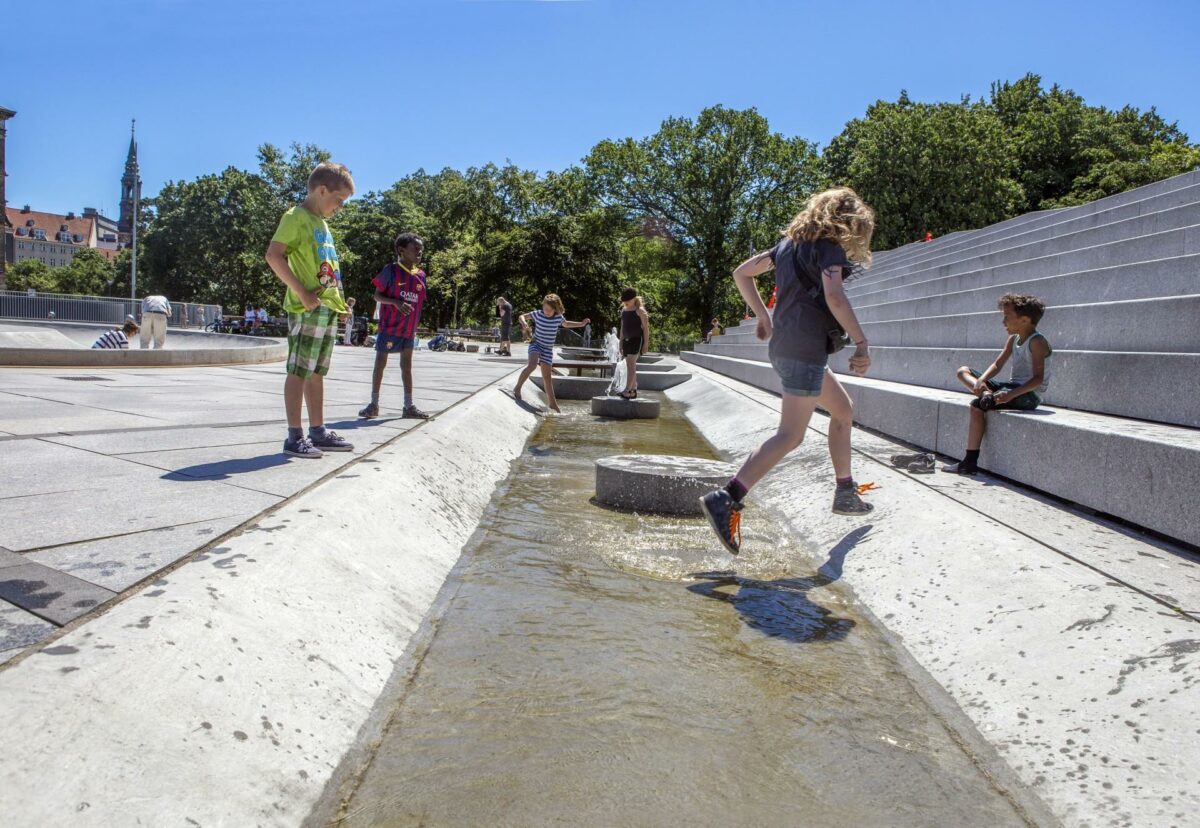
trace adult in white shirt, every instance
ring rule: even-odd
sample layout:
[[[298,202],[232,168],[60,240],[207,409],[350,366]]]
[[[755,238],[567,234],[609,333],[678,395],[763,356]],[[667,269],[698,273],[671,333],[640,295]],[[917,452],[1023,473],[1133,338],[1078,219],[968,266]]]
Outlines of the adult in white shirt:
[[[165,345],[167,320],[171,312],[171,306],[168,300],[162,295],[150,294],[143,299],[141,307],[140,348],[149,349],[152,338],[155,349],[162,349]]]

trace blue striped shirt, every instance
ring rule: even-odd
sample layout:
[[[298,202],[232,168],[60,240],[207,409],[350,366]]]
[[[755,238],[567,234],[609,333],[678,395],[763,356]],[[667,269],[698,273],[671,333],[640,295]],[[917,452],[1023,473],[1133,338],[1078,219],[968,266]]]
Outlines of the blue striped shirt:
[[[93,349],[128,349],[130,343],[122,330],[115,329],[107,331],[98,338],[91,347]]]
[[[546,315],[539,309],[531,313],[534,324],[534,341],[544,347],[551,347],[555,344],[559,329],[565,320],[564,316],[560,314],[551,317]]]

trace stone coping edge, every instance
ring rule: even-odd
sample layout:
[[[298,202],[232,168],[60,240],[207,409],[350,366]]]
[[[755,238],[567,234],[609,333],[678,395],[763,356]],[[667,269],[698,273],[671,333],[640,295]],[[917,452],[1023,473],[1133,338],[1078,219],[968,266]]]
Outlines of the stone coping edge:
[[[347,752],[355,749],[395,671],[499,486],[539,419],[504,393],[510,375],[344,468],[334,481],[312,488],[99,615],[0,669],[0,698],[11,748],[0,759],[0,810],[13,825],[118,826],[140,824],[299,826],[309,818]]]

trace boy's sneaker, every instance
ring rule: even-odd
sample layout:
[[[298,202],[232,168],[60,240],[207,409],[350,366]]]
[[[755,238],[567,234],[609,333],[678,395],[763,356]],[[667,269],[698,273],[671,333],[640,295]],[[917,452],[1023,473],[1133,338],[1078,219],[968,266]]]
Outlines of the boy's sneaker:
[[[857,516],[869,513],[875,507],[862,499],[856,487],[852,486],[839,486],[835,491],[832,508],[834,514],[849,516]]]
[[[977,464],[972,463],[968,464],[965,460],[957,463],[944,465],[940,468],[943,472],[962,475],[973,475],[977,474],[979,470]]]
[[[363,409],[359,411],[358,416],[364,419],[372,419],[379,416],[379,407],[377,403],[372,402],[367,404]]]
[[[739,555],[741,541],[740,524],[740,514],[743,504],[734,500],[726,489],[718,489],[703,496],[699,499],[703,511],[713,529],[728,552],[733,555]]]
[[[913,474],[931,474],[935,471],[936,465],[935,457],[931,454],[924,454],[917,459],[907,464],[906,469]]]
[[[429,419],[430,415],[416,407],[415,405],[408,405],[403,408],[402,414],[402,418],[409,419]]]
[[[893,455],[890,460],[892,466],[900,468],[907,468],[913,463],[924,460],[926,458],[932,458],[934,455],[927,453],[907,453]]]
[[[308,437],[302,437],[297,440],[289,437],[285,442],[283,448],[283,453],[290,456],[313,459],[322,457],[323,453],[320,449],[315,447],[312,442]]]
[[[309,436],[309,440],[312,446],[321,451],[347,452],[353,450],[353,445],[340,436],[332,430],[326,429],[322,437],[317,437]]]

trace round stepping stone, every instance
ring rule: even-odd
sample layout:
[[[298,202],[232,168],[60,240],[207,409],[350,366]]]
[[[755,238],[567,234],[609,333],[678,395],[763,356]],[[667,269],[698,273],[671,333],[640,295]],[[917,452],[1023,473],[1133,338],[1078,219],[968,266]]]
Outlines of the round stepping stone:
[[[593,396],[591,403],[591,414],[598,416],[616,419],[657,419],[660,415],[660,401],[641,397],[629,400],[614,396]]]
[[[732,464],[701,458],[664,455],[617,455],[596,460],[596,501],[604,505],[626,510],[664,514],[700,515],[699,497],[726,484],[737,470]]]
[[[584,400],[594,398],[597,394],[606,394],[611,382],[610,378],[561,376],[556,375],[553,379],[555,396],[560,400]],[[541,376],[534,376],[529,379],[536,387],[544,391],[544,383]]]
[[[638,390],[662,391],[687,381],[693,376],[689,373],[644,373],[643,368],[639,366],[637,384]]]

